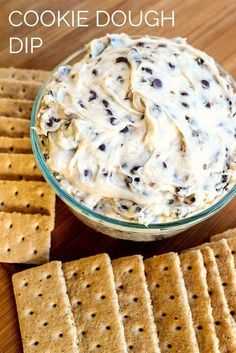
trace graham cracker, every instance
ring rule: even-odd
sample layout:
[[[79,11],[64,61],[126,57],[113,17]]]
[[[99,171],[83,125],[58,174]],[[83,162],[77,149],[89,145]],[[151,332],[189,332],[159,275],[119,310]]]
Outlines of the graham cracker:
[[[103,353],[107,353],[116,352],[123,353],[127,352],[124,331],[119,311],[118,300],[115,288],[115,283],[110,260],[107,254],[101,254],[91,257],[82,259],[64,264],[63,269],[66,281],[68,293],[71,304],[77,330],[78,340],[78,344],[80,353],[86,353],[96,351]]]
[[[30,139],[28,137],[18,138],[4,137],[0,136],[0,153],[7,153],[11,154],[12,153],[31,154],[32,152]]]
[[[25,119],[18,118],[12,117],[4,117],[0,116],[0,136],[15,137],[29,137],[30,135],[30,121]]]
[[[0,179],[5,180],[3,179],[12,180],[44,180],[40,170],[37,165],[33,154],[12,154],[0,153]]]
[[[214,253],[212,249],[208,246],[204,246],[201,250],[203,258],[207,273],[207,280],[208,290],[210,297],[211,301],[213,318],[215,323],[215,330],[219,341],[220,353],[236,353],[236,336],[235,323],[230,314],[222,284]]]
[[[152,308],[149,291],[148,290],[144,272],[144,266],[141,255],[136,255],[117,259],[112,261],[113,269],[121,314],[123,318],[123,322],[128,351],[132,351],[132,353],[158,353],[160,352]]]
[[[17,273],[12,278],[21,334],[23,345],[24,353],[78,353],[76,330],[68,297],[66,291],[65,281],[63,275],[61,262],[54,261],[47,264]]]
[[[10,67],[11,68],[0,68],[0,79],[11,79],[17,80],[42,82],[46,79],[49,74],[49,72],[48,71],[40,70],[26,69],[22,69]]]
[[[34,101],[30,100],[14,99],[4,98],[0,98],[0,116],[11,117],[16,117],[26,119],[30,119],[31,115],[31,112]]]
[[[219,240],[223,238],[227,238],[227,239],[229,238],[236,237],[236,228],[231,228],[233,229],[229,229],[221,233],[213,235],[210,239],[211,241],[215,241]]]
[[[49,259],[49,254],[51,239],[50,233],[53,228],[51,220],[49,216],[38,214],[28,214],[0,212],[0,262],[19,263],[26,263],[39,264],[47,262]]]
[[[0,79],[0,98],[22,99],[25,100],[34,100],[39,90],[41,84],[33,81],[20,81],[12,79]]]
[[[234,259],[234,264],[236,269],[236,238],[234,237],[232,238],[228,238],[227,241],[228,244],[232,255]]]
[[[236,276],[234,263],[234,259],[226,239],[221,239],[220,241],[208,243],[207,246],[208,246],[213,250],[218,268],[225,295],[228,305],[230,311],[236,320]],[[200,249],[204,248],[206,245],[204,244],[197,247]]]
[[[0,211],[7,212],[16,212],[33,214],[38,213],[50,216],[54,219],[55,207],[55,194],[52,189],[48,184],[44,182],[34,181],[16,181],[0,180]]]
[[[212,313],[211,301],[208,293],[206,277],[206,270],[204,266],[203,258],[200,250],[195,250],[184,253],[180,256],[181,266],[188,295],[188,299],[192,315],[195,330],[200,353],[219,353],[219,343],[216,335]]]
[[[144,261],[147,281],[152,300],[154,316],[158,335],[161,352],[178,352],[192,353],[199,352],[191,315],[187,294],[181,269],[178,255],[174,253],[170,253],[159,256],[155,256]]]

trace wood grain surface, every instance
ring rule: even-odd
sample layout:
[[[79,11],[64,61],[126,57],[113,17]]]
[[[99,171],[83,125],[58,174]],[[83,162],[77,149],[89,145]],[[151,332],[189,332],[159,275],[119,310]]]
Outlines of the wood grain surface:
[[[50,70],[64,58],[90,40],[109,32],[126,32],[130,34],[147,34],[171,37],[178,36],[188,37],[189,43],[210,54],[227,70],[236,77],[236,0],[178,0],[174,1],[168,0],[159,1],[149,0],[133,0],[129,1],[107,0],[100,1],[96,0],[83,1],[73,0],[62,1],[50,0],[24,1],[0,0],[0,67],[12,66],[25,68],[46,69]],[[104,235],[94,232],[76,219],[62,202],[57,200],[56,227],[52,237],[52,259],[67,261],[106,251],[112,258],[139,253],[146,257],[169,251],[176,251],[196,245],[208,240],[210,235],[236,226],[236,198],[218,214],[210,219],[186,232],[167,240],[149,243],[136,243],[128,241],[116,240]],[[2,264],[0,268],[0,353],[21,353],[22,351],[11,281],[11,274],[26,267],[21,265],[17,266]],[[31,28],[24,26],[17,28],[11,27],[8,22],[8,14],[14,10],[26,11],[28,8],[40,12],[46,9],[66,11],[71,10],[89,10],[89,28],[72,28],[60,27],[46,28],[39,25]],[[112,26],[96,28],[94,18],[96,9],[103,10],[110,12],[120,9],[124,11],[132,10],[133,15],[136,20],[140,10],[146,11],[150,9],[166,11],[169,15],[171,10],[175,10],[175,25],[173,29],[170,23],[163,28],[149,27],[145,25],[134,28],[128,24],[120,28]],[[41,36],[45,45],[33,54],[9,54],[9,36]]]

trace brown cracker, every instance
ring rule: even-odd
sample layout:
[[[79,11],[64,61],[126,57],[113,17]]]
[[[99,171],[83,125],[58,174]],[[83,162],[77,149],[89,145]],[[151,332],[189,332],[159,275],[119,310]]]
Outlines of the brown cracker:
[[[123,318],[123,323],[125,331],[125,335],[128,348],[133,353],[149,353],[160,352],[158,345],[158,340],[152,311],[152,307],[144,272],[144,266],[141,255],[132,256],[113,260],[112,263],[119,303],[121,314]]]
[[[40,170],[37,165],[33,154],[12,154],[0,153],[0,179],[15,180],[44,180]]]
[[[28,214],[0,212],[0,262],[21,263],[28,263],[39,264],[49,261],[49,255],[50,245],[51,239],[50,232],[52,228],[51,220],[49,216],[37,214],[32,215]]]
[[[127,352],[123,328],[119,311],[117,294],[116,294],[114,278],[111,263],[107,254],[101,254],[91,257],[82,259],[64,264],[63,269],[66,281],[68,293],[70,300],[77,330],[80,353],[85,353],[98,351],[102,353],[118,353]]]
[[[188,302],[187,294],[180,266],[180,261],[178,255],[174,253],[169,253],[151,258],[144,261],[147,281],[152,300],[154,316],[160,343],[160,348],[162,353],[171,352],[181,352],[190,353],[199,352],[192,320],[190,308]]]
[[[0,136],[17,137],[29,137],[30,133],[30,121],[25,119],[18,118],[12,117],[4,117],[0,116]]]
[[[24,353],[78,353],[76,331],[69,301],[66,291],[66,287],[60,262],[50,262],[50,263],[15,274],[12,279],[20,327]]]
[[[30,119],[32,107],[34,102],[31,100],[12,99],[6,98],[0,98],[0,116],[11,117],[15,117],[27,119]]]
[[[30,81],[21,81],[6,79],[0,79],[0,98],[22,99],[25,100],[34,100],[39,90],[41,84],[36,82]]]
[[[0,153],[12,153],[31,154],[32,152],[30,139],[28,137],[18,138],[4,137],[0,136]]]
[[[215,241],[219,240],[223,238],[227,238],[227,239],[229,238],[236,237],[236,228],[232,228],[234,229],[229,229],[221,233],[213,235],[210,239],[211,241]]]
[[[215,324],[215,329],[217,336],[219,340],[220,352],[223,353],[236,353],[236,338],[235,323],[230,314],[223,288],[216,261],[213,250],[209,246],[204,246],[201,250],[203,256],[204,262],[207,272],[207,283],[211,301],[213,317]]]
[[[55,194],[51,188],[48,184],[44,182],[34,181],[12,181],[0,180],[0,211],[7,212],[16,212],[33,214],[38,213],[50,216],[54,219],[55,205]]]
[[[9,68],[0,68],[0,79],[12,79],[17,80],[42,82],[46,79],[49,74],[49,72],[48,71],[40,70],[24,69],[20,69],[11,67]]]
[[[235,316],[236,314],[236,276],[234,264],[234,259],[229,247],[226,239],[222,239],[219,241],[206,244],[213,250],[221,279],[229,309]],[[205,244],[199,246],[200,249],[204,248]]]
[[[181,266],[188,295],[188,299],[191,311],[199,349],[201,353],[219,353],[219,345],[215,330],[210,297],[209,296],[207,288],[206,274],[206,270],[204,266],[203,258],[200,250],[192,250],[180,256]]]

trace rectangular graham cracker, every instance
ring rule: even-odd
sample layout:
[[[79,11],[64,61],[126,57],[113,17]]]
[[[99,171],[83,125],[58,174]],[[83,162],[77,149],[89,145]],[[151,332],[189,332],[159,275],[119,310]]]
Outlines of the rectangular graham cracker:
[[[106,253],[63,264],[63,270],[66,281],[68,294],[71,304],[77,330],[79,351],[82,353],[94,352],[107,353],[115,352],[123,353],[127,352],[124,331],[119,311],[118,300],[116,292],[113,272],[109,256]]]
[[[17,138],[24,137],[29,137],[30,135],[30,121],[25,119],[18,118],[12,117],[4,117],[0,116],[0,136],[7,137],[19,137]]]
[[[200,249],[203,255],[203,258],[207,273],[207,280],[208,290],[210,297],[211,301],[213,318],[215,323],[215,330],[219,341],[220,353],[236,353],[236,336],[235,323],[230,313],[225,296],[220,276],[215,257],[213,250],[210,247],[206,246]]]
[[[206,244],[213,250],[216,261],[218,267],[219,273],[226,298],[230,312],[236,320],[236,274],[234,264],[234,259],[226,239],[222,239],[216,242]],[[198,248],[204,248],[204,244]]]
[[[206,277],[206,270],[204,266],[203,258],[200,250],[193,250],[180,255],[181,266],[188,295],[188,299],[192,315],[195,330],[199,348],[201,353],[219,353],[219,345],[215,330],[210,297],[208,291]]]
[[[50,72],[42,70],[24,69],[20,69],[11,67],[9,68],[0,68],[0,79],[11,79],[17,80],[42,82],[46,79]]]
[[[145,277],[143,260],[141,255],[137,255],[113,260],[112,263],[121,314],[123,318],[123,322],[128,351],[130,350],[133,353],[158,353],[160,352],[152,308],[150,297]]]
[[[51,220],[49,216],[38,214],[28,214],[0,212],[0,262],[19,263],[26,263],[39,264],[47,262],[49,259],[49,255],[51,238],[50,233],[53,228]]]
[[[0,153],[0,179],[5,180],[3,179],[12,180],[44,180],[40,170],[37,165],[33,154],[12,154]]]
[[[19,323],[23,345],[24,353],[79,353],[77,343],[76,330],[73,318],[70,303],[66,291],[66,285],[63,275],[61,262],[54,261],[47,264],[26,270],[13,275],[12,279],[18,315]]]
[[[0,116],[11,117],[15,117],[27,119],[30,119],[31,115],[31,112],[34,101],[30,100],[14,99],[4,98],[0,98]]]
[[[15,153],[28,154],[32,154],[31,143],[29,138],[28,137],[18,138],[4,137],[0,136],[0,153]]]
[[[233,229],[229,229],[221,233],[213,235],[210,239],[211,241],[215,241],[219,240],[223,238],[228,238],[226,239],[234,237],[236,238],[236,228],[231,228]]]
[[[45,182],[35,181],[16,181],[0,180],[0,211],[7,212],[15,212],[35,214],[36,213],[42,214],[54,217],[55,207],[55,194],[51,187]]]
[[[169,253],[159,256],[155,256],[144,261],[147,282],[151,296],[155,321],[159,338],[159,343],[161,352],[170,352],[175,353],[179,352],[192,353],[199,352],[191,315],[187,294],[181,269],[178,255],[174,253]]]
[[[22,99],[25,100],[34,100],[39,90],[41,84],[33,81],[20,81],[9,79],[0,79],[0,98]]]

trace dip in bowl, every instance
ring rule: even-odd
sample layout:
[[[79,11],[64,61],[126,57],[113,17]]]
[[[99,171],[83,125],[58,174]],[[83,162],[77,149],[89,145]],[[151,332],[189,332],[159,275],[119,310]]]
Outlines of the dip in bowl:
[[[168,39],[156,37],[146,37],[131,38],[124,34],[113,34],[94,40],[85,48],[73,54],[56,68],[40,90],[32,112],[32,130],[31,134],[33,149],[39,165],[46,179],[60,197],[72,210],[78,218],[96,230],[115,237],[140,241],[156,240],[179,233],[213,215],[235,196],[236,137],[236,124],[234,82],[208,55],[190,46],[183,38]]]

